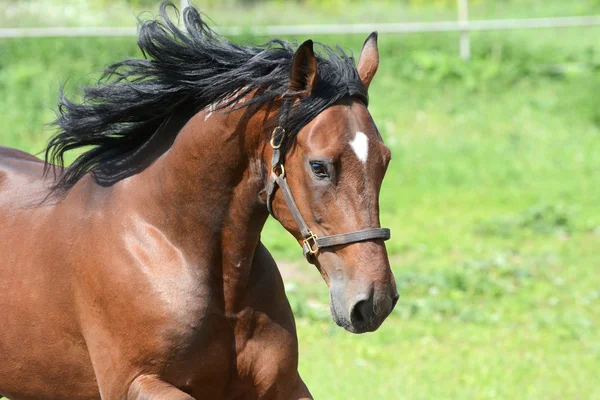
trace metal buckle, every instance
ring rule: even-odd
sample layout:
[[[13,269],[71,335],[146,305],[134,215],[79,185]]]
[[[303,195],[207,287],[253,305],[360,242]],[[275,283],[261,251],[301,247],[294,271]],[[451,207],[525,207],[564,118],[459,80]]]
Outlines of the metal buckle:
[[[317,242],[317,237],[312,231],[308,231],[310,236],[303,241],[306,245],[308,249],[308,254],[313,255],[317,254],[319,250],[319,248]],[[312,240],[312,245],[311,243]]]
[[[280,165],[274,166],[272,169],[273,173],[282,179],[285,178],[285,170],[283,165],[281,163]],[[279,174],[276,173],[279,172]],[[280,169],[279,171],[277,170]]]
[[[270,143],[273,149],[278,149],[280,148],[284,138],[285,134],[285,129],[280,126],[276,126],[273,130],[271,138]],[[275,144],[275,140],[277,133],[281,133],[279,143]]]

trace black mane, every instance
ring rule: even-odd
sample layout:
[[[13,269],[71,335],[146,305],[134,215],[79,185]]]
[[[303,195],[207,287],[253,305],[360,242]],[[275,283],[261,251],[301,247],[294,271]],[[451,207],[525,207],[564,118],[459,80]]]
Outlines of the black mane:
[[[145,59],[130,59],[108,66],[98,84],[84,89],[84,97],[81,103],[70,102],[61,92],[58,115],[54,123],[58,128],[45,150],[46,169],[51,169],[50,163],[63,167],[64,153],[70,150],[91,146],[67,168],[61,171],[53,187],[53,192],[65,194],[87,173],[91,173],[99,184],[109,185],[129,175],[152,162],[160,153],[156,151],[158,141],[164,146],[170,146],[180,127],[196,113],[208,105],[229,97],[221,106],[228,107],[257,88],[259,93],[241,106],[261,106],[280,98],[288,98],[299,95],[290,91],[289,82],[290,72],[296,45],[277,38],[262,46],[244,46],[233,43],[214,32],[206,25],[197,9],[188,6],[182,14],[186,30],[180,30],[167,14],[169,8],[177,9],[171,2],[161,4],[159,17],[153,20],[139,22],[138,44],[144,55]],[[319,82],[311,94],[293,106],[284,126],[289,135],[293,135],[325,109],[346,95],[356,96],[366,103],[366,90],[360,82],[353,58],[340,49],[319,44],[317,50]]]

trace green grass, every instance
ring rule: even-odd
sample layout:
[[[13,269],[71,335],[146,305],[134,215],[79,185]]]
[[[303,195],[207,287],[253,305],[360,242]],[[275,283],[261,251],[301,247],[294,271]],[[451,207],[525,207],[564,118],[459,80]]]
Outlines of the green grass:
[[[456,35],[381,36],[381,67],[370,91],[370,109],[394,156],[381,194],[382,224],[393,229],[388,247],[402,297],[393,314],[378,332],[355,337],[333,326],[327,311],[327,291],[324,283],[306,284],[286,283],[298,321],[302,375],[317,398],[338,399],[390,398],[395,399],[600,399],[600,166],[600,44],[597,29],[560,31],[559,37],[548,31],[474,34],[474,59],[468,65],[457,59]],[[33,152],[41,150],[50,133],[43,125],[51,120],[60,82],[71,76],[66,89],[72,93],[78,85],[92,82],[105,64],[136,53],[134,39],[28,39],[0,41],[0,143]],[[305,274],[317,277],[317,272],[297,258],[301,249],[271,220],[262,236],[277,258],[299,263]],[[358,52],[364,37],[315,37],[329,43],[339,43]],[[552,2],[548,10],[567,8],[591,10],[591,2]],[[523,10],[514,6],[501,12],[522,15]]]
[[[211,0],[195,1],[190,1],[212,18],[217,26],[244,26],[274,24],[329,24],[333,23],[398,22],[451,20],[457,19],[456,0],[327,0]],[[145,0],[14,0],[0,2],[0,26],[13,27],[74,26],[133,26],[135,15],[148,11],[155,13],[161,1]],[[471,19],[489,19],[594,15],[600,10],[600,0],[559,1],[531,0],[470,0],[469,13]],[[180,0],[171,0],[179,7]]]

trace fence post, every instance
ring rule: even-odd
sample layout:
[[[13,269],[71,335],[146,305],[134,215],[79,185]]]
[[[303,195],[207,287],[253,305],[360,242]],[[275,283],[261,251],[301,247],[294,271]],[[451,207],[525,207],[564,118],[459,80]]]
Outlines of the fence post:
[[[458,0],[458,16],[459,24],[465,25],[464,30],[461,31],[460,36],[460,57],[464,60],[469,60],[471,56],[471,46],[470,42],[469,31],[466,27],[469,19],[468,14],[468,0]]]

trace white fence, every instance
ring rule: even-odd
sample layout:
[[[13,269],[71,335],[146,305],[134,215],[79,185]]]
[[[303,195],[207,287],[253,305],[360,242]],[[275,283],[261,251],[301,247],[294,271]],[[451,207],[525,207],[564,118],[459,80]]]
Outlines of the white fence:
[[[233,36],[246,33],[256,35],[272,36],[279,35],[339,34],[353,34],[358,33],[365,34],[375,31],[382,33],[405,33],[446,32],[461,32],[460,39],[460,54],[463,59],[470,59],[470,43],[469,32],[474,31],[529,29],[582,27],[593,26],[600,26],[600,15],[596,16],[565,17],[522,19],[482,20],[468,20],[468,0],[458,0],[458,20],[452,21],[405,23],[340,24],[298,25],[277,25],[257,27],[228,27],[217,30],[223,34]],[[35,37],[72,37],[95,36],[135,36],[137,32],[136,27],[129,27],[63,28],[0,28],[0,38]],[[188,0],[181,0],[181,8],[188,4]]]

